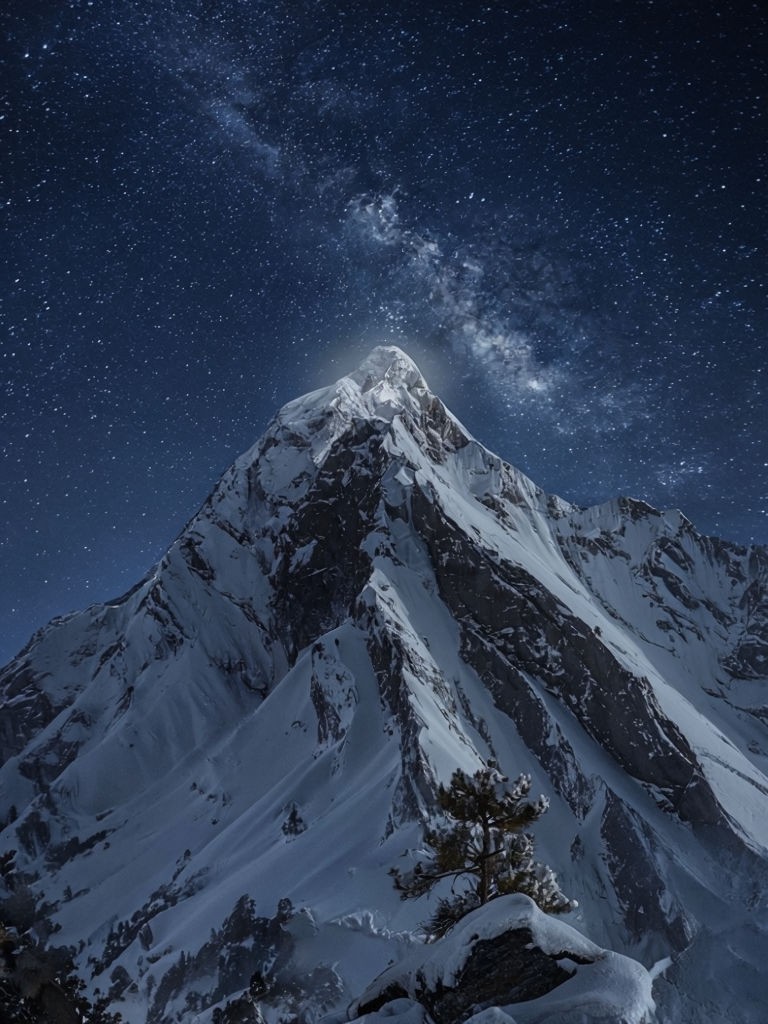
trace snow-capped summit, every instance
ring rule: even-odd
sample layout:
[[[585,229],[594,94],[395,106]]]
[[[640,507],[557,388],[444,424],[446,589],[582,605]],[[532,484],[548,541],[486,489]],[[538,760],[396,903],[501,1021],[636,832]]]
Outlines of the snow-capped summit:
[[[423,377],[414,362],[397,346],[381,346],[374,349],[358,368],[335,383],[290,402],[278,413],[277,420],[284,423],[294,423],[307,419],[312,429],[319,426],[313,416],[334,411],[346,418],[359,417],[391,421],[398,414],[419,414],[433,398]]]
[[[353,380],[359,385],[361,392],[365,393],[386,384],[396,391],[404,388],[409,392],[417,389],[421,391],[428,390],[428,386],[416,364],[400,347],[392,345],[375,347],[356,370],[349,374],[349,378]]]
[[[375,348],[357,369],[330,385],[288,402],[277,414],[263,438],[237,461],[240,468],[264,459],[265,446],[277,445],[280,450],[271,462],[280,462],[281,470],[274,483],[278,489],[284,486],[287,472],[293,470],[300,474],[311,465],[319,466],[342,437],[348,439],[361,429],[381,433],[398,418],[429,432],[439,429],[435,454],[448,437],[461,447],[470,441],[469,433],[430,390],[417,366],[406,353],[396,346],[380,346]],[[301,454],[295,459],[286,458],[286,447]]]
[[[653,993],[669,1019],[691,1024],[714,1012],[723,1022],[764,1020],[763,964],[768,948],[764,916],[768,849],[768,553],[702,537],[684,518],[624,498],[586,511],[550,496],[472,438],[429,389],[415,364],[399,348],[381,347],[346,378],[283,406],[261,439],[230,468],[154,570],[121,600],[52,622],[0,673],[0,853],[14,848],[16,869],[45,902],[60,939],[75,946],[92,988],[108,989],[128,1022],[198,1021],[204,1024],[260,972],[273,986],[260,998],[269,1012],[311,1015],[343,1007],[409,946],[429,907],[399,901],[387,871],[420,845],[423,825],[435,814],[435,788],[458,768],[470,773],[492,758],[512,778],[526,771],[552,805],[536,829],[537,851],[580,907],[570,921],[596,941],[647,965],[671,958]]]

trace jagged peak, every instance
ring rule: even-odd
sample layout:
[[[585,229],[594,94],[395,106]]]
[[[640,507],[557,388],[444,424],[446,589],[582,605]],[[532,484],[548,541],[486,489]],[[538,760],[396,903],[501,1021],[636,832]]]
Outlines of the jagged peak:
[[[409,391],[414,389],[428,390],[428,385],[414,361],[399,346],[383,345],[374,348],[355,371],[348,375],[359,387],[362,393],[366,393],[383,383],[395,388],[404,388]]]
[[[373,349],[357,369],[338,379],[335,383],[304,395],[288,403],[279,411],[267,433],[289,441],[290,446],[311,447],[316,455],[321,455],[349,422],[360,419],[390,423],[400,415],[419,417],[427,410],[441,410],[448,416],[441,402],[433,395],[416,364],[403,350],[395,346],[380,346]],[[261,450],[261,441],[244,457],[249,461]]]
[[[423,423],[426,413],[432,429],[424,428],[437,439],[427,439],[426,444],[439,448],[441,443],[459,447],[467,441],[466,433],[431,391],[416,364],[402,349],[393,345],[375,347],[358,367],[333,383],[292,400],[281,408],[262,437],[236,461],[232,472],[248,471],[255,465],[260,483],[267,492],[294,496],[305,490],[314,469],[322,464],[340,437],[345,436],[353,423],[364,421],[377,425],[375,429],[385,429],[400,417]],[[226,476],[217,489],[217,504],[230,486]]]
[[[356,415],[390,422],[400,414],[418,415],[436,401],[417,365],[402,349],[393,345],[375,347],[358,367],[337,382],[333,389],[335,393],[333,404],[336,409],[346,409]]]
[[[300,424],[308,422],[313,432],[325,413],[331,412],[342,419],[358,417],[389,420],[402,412],[418,413],[435,400],[422,374],[411,358],[401,349],[393,345],[375,347],[357,368],[339,379],[335,383],[297,398],[286,404],[277,414],[276,424],[287,425],[302,432]]]

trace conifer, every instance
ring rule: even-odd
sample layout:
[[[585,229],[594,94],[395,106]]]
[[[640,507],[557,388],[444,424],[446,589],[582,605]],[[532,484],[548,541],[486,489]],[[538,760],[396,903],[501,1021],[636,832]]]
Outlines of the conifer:
[[[437,800],[444,820],[426,831],[424,841],[428,855],[405,874],[393,868],[394,883],[403,899],[415,899],[430,893],[439,882],[448,879],[452,881],[451,895],[440,897],[436,910],[424,927],[430,936],[438,938],[445,934],[467,913],[501,895],[520,891],[530,897],[547,913],[564,913],[576,906],[561,891],[553,870],[534,860],[534,840],[528,828],[546,812],[549,803],[543,796],[535,800],[529,799],[531,776],[521,775],[512,783],[491,762],[471,776],[457,768],[448,786],[439,785]]]

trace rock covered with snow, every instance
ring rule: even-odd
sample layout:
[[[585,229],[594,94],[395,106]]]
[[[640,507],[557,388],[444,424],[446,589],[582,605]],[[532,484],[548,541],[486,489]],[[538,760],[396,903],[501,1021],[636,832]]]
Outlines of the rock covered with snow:
[[[429,390],[414,363],[397,348],[377,349],[357,372],[284,406],[255,446],[236,461],[157,566],[123,598],[50,622],[0,674],[0,852],[15,850],[16,869],[78,956],[91,989],[112,990],[128,1024],[196,1019],[201,1024],[244,991],[248,966],[276,973],[263,1012],[315,1014],[355,998],[378,971],[407,952],[428,908],[399,902],[386,873],[406,851],[417,850],[423,825],[435,812],[435,788],[458,768],[470,774],[492,757],[509,777],[528,772],[552,805],[536,828],[537,850],[580,906],[573,920],[598,942],[651,964],[671,956],[673,964],[657,982],[659,1002],[679,1024],[697,1024],[713,1005],[722,1021],[762,1022],[768,842],[768,553],[703,537],[682,517],[624,498],[587,511],[551,497],[475,440]],[[329,982],[297,995],[294,966],[270,961],[264,931],[284,898],[296,909],[281,950]]]
[[[420,1005],[437,1024],[459,1024],[472,1019],[475,1024],[507,1021],[534,1022],[594,1024],[600,1020],[616,1024],[646,1024],[654,1013],[650,976],[640,963],[597,946],[564,922],[543,914],[528,897],[521,894],[502,897],[470,913],[444,939],[412,951],[403,961],[387,969],[350,1008],[349,1015],[369,1022],[393,1015],[392,1000],[410,1000]]]

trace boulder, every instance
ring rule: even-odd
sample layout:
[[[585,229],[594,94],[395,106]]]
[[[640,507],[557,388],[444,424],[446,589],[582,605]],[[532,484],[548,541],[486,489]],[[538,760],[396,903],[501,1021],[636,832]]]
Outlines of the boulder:
[[[407,958],[383,972],[350,1007],[350,1019],[365,1017],[368,1023],[402,1015],[407,1006],[409,1020],[415,1013],[413,1003],[423,1008],[426,1017],[439,1024],[459,1024],[472,1019],[474,1024],[544,1024],[592,1024],[602,1020],[614,1024],[642,1024],[652,1019],[651,976],[637,961],[600,948],[566,923],[541,912],[527,895],[515,894],[499,898],[467,915],[444,939],[414,949]]]

